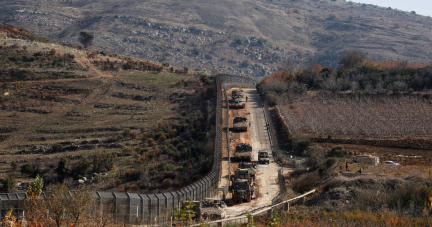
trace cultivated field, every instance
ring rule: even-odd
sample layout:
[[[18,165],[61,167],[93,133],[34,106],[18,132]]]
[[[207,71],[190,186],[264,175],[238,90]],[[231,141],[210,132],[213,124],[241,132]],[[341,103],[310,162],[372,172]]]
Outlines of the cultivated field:
[[[390,96],[380,96],[356,97],[324,95],[315,95],[317,96],[307,98],[288,104],[282,106],[281,111],[286,119],[292,134],[298,133],[307,134],[313,137],[349,138],[353,139],[366,138],[402,138],[406,137],[431,139],[432,133],[432,115],[432,104],[430,99],[423,98],[416,96],[402,96],[398,97]]]

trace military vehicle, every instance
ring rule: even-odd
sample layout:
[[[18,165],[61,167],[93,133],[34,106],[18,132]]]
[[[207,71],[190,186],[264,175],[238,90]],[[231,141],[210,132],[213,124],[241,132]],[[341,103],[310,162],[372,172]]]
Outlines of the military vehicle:
[[[232,98],[236,98],[240,97],[243,98],[244,96],[243,90],[233,90],[232,93]]]
[[[238,115],[234,118],[233,123],[233,130],[238,131],[247,131],[248,127],[248,120],[245,115]]]
[[[226,205],[222,200],[221,198],[206,198],[202,203],[201,214],[203,219],[216,220],[225,218],[226,212]]]
[[[250,144],[246,143],[240,143],[236,146],[235,150],[234,159],[239,160],[251,161],[252,159],[252,148]]]
[[[245,104],[243,92],[242,90],[234,90],[232,93],[230,103],[231,101],[231,108],[235,108],[240,109],[245,108]]]
[[[268,152],[264,150],[260,150],[258,153],[258,159],[259,163],[265,164],[269,164],[269,159]]]
[[[251,188],[252,187],[247,179],[237,179],[233,181],[233,199],[234,203],[242,203],[244,199],[246,199],[248,203],[249,202],[256,197],[255,192],[256,191]]]
[[[250,183],[252,185],[256,175],[256,170],[252,168],[238,168],[235,172],[233,176],[232,175],[233,179],[231,180],[235,181],[237,179],[247,179]]]

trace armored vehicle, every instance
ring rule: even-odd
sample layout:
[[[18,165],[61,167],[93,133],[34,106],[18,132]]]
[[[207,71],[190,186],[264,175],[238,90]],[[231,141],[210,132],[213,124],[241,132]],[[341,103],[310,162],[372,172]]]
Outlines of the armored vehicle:
[[[232,90],[232,95],[231,95],[233,99],[236,98],[240,97],[242,98],[244,97],[243,90],[234,90],[233,92]]]
[[[250,183],[252,185],[256,175],[256,170],[252,168],[238,168],[235,172],[234,176],[233,177],[233,181],[235,181],[237,179],[247,179]]]
[[[268,152],[264,150],[260,150],[258,153],[258,159],[259,163],[265,164],[269,164],[269,159]]]
[[[233,130],[238,131],[247,131],[248,127],[248,120],[245,115],[238,115],[234,118],[233,123]]]
[[[226,212],[226,205],[222,200],[221,198],[206,198],[202,203],[202,207],[201,212],[202,216],[200,216],[204,219],[216,220],[225,218]]]
[[[232,108],[236,108],[240,109],[245,108],[245,105],[243,91],[241,90],[235,90],[232,92],[231,99],[231,106]]]
[[[250,144],[246,143],[240,143],[236,146],[235,151],[234,159],[240,160],[251,161],[252,159],[252,148]]]
[[[234,203],[242,203],[245,198],[249,203],[252,200],[250,199],[255,199],[255,190],[252,189],[247,179],[236,179],[233,183],[233,197]]]

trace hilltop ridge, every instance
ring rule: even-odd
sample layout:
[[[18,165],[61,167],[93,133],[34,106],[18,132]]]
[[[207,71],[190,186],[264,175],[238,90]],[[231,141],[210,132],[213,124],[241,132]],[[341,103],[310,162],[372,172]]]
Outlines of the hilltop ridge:
[[[5,1],[5,6],[0,9],[1,14],[0,21],[21,26],[58,42],[78,45],[77,36],[81,30],[88,30],[96,35],[93,48],[111,52],[150,59],[161,62],[167,62],[178,67],[188,66],[191,70],[259,76],[267,75],[279,68],[282,62],[289,58],[298,59],[301,63],[314,62],[324,65],[336,65],[341,52],[348,48],[358,48],[368,53],[368,57],[375,60],[406,60],[426,64],[430,63],[432,49],[428,35],[432,27],[432,18],[389,8],[341,1],[315,1],[311,0],[293,1],[224,0],[220,1],[195,0],[191,1],[173,0],[150,2],[141,0],[127,1],[100,0],[88,2],[78,1],[56,1],[36,2],[23,0],[18,2],[14,1]]]

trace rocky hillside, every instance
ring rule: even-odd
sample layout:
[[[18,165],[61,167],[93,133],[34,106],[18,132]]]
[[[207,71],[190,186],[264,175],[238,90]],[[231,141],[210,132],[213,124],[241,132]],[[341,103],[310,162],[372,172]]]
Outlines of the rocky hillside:
[[[128,0],[124,1],[104,0],[85,1],[77,0],[53,0],[39,1],[21,0],[17,1],[5,0],[0,10],[0,21],[19,26],[59,42],[78,45],[77,34],[82,30],[87,30],[95,34],[94,48],[107,51],[164,62],[180,67],[187,65],[193,70],[216,71],[233,74],[262,76],[276,70],[287,58],[294,58],[304,63],[312,61],[325,65],[335,65],[341,51],[347,48],[359,48],[368,53],[368,57],[377,60],[408,60],[428,64],[432,55],[432,48],[428,34],[432,27],[432,19],[409,12],[363,4],[342,1],[290,0],[269,1],[259,0],[221,0],[217,1],[201,0],[170,0],[160,1]]]

